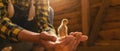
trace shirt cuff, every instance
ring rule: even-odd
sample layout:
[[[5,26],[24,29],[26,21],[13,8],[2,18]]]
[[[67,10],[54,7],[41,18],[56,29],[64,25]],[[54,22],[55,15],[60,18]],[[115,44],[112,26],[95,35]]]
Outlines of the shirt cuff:
[[[5,38],[6,39],[10,40],[11,41],[15,42],[19,41],[18,36],[18,34],[24,29],[22,28],[21,27],[17,25],[12,23],[10,19],[6,17],[5,17],[1,19],[0,24],[1,22],[0,26],[0,30],[1,36],[2,34]]]

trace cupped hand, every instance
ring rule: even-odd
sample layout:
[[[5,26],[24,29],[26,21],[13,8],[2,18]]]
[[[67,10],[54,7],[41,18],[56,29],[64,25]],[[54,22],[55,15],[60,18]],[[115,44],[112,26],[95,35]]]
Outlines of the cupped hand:
[[[67,36],[63,38],[59,39],[58,38],[56,42],[42,40],[41,41],[43,45],[46,49],[48,51],[75,51],[77,47],[81,41],[85,41],[89,38],[85,35],[81,35],[83,34],[80,32],[71,32],[70,35]]]

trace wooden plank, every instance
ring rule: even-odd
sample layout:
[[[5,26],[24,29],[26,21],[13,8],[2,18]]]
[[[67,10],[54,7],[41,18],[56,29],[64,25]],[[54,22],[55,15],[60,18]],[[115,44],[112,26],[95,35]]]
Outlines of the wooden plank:
[[[112,7],[113,6],[120,5],[120,0],[110,0],[111,2]]]
[[[92,27],[88,41],[88,45],[90,46],[94,45],[98,34],[100,30],[100,27],[102,23],[100,22],[102,22],[105,15],[106,9],[107,7],[108,9],[108,4],[107,0],[102,0],[102,4],[99,11],[98,12],[98,13],[95,19],[94,23]]]
[[[50,0],[51,5],[54,10],[55,14],[62,14],[63,13],[64,14],[66,12],[77,9],[78,8],[75,8],[80,6],[79,0]],[[58,4],[59,3],[61,4]]]
[[[101,28],[101,30],[107,30],[111,29],[120,28],[120,22],[107,22],[103,24]]]
[[[90,11],[89,8],[90,10],[89,4],[90,6],[89,1],[90,0],[81,0],[81,4],[82,8],[81,6],[82,10],[82,30],[83,34],[88,35],[89,33],[89,15],[90,17],[89,12]],[[87,45],[85,41],[84,46],[86,46]]]
[[[115,28],[117,29],[112,29],[100,31],[99,36],[102,38],[100,39],[107,40],[114,40],[112,39],[116,40],[120,39],[120,28]]]
[[[91,8],[94,8],[99,7],[103,4],[102,3],[98,3],[91,6]]]
[[[95,44],[98,46],[112,46],[110,45],[116,46],[114,45],[119,46],[120,46],[120,40],[100,40]]]
[[[120,51],[120,45],[110,45],[108,46],[99,46],[87,47],[78,47],[77,51]]]

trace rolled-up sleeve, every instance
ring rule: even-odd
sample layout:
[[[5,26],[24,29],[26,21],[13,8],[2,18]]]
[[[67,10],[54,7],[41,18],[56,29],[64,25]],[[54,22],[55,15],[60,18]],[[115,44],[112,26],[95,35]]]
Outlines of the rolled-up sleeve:
[[[7,12],[5,7],[1,2],[0,5],[1,3],[0,8],[0,37],[4,38],[2,39],[7,39],[15,42],[19,41],[18,38],[18,36],[19,32],[20,32],[24,29],[20,27],[13,23],[12,22],[8,17],[7,19]]]
[[[5,17],[4,17],[0,19],[0,33],[2,34],[0,34],[2,38],[7,39],[14,41],[18,41],[18,36],[19,32],[23,30],[24,29],[12,23],[9,18]]]

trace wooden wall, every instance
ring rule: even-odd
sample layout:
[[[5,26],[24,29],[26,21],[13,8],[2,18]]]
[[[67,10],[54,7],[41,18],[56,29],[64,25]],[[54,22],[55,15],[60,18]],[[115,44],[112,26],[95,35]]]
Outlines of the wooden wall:
[[[70,0],[72,1],[66,0],[50,0],[51,5],[54,10],[55,15],[54,20],[54,26],[56,30],[60,24],[61,20],[65,18],[67,18],[69,21],[68,27],[69,29],[68,30],[69,32],[74,31],[82,31],[82,20],[81,9],[82,11],[81,6],[81,0]],[[90,18],[90,22],[89,20],[90,26],[91,29],[93,25],[96,17],[100,8],[100,7],[102,3],[102,1],[100,0],[88,0],[89,3],[90,1],[89,5],[90,3],[90,8],[88,8],[89,10],[87,11],[90,11],[90,16],[89,14]],[[87,23],[89,22],[84,22]]]
[[[120,0],[110,0],[111,5],[113,6],[120,5]]]
[[[120,37],[120,31],[119,27],[120,29],[120,23],[119,25],[120,21],[119,23],[120,17],[119,18],[120,14],[120,10],[119,12],[120,8],[118,7],[116,7],[120,5],[120,1],[118,0],[104,0],[105,2],[108,1],[107,3],[104,3],[103,0],[88,0],[90,4],[90,7],[88,11],[90,12],[90,15],[89,16],[90,22],[89,21],[88,23],[90,23],[90,32],[89,33],[91,34],[87,34],[91,37],[89,38],[91,42],[92,41],[95,42],[92,40],[100,39],[102,37],[103,39],[109,39],[114,36],[114,37]],[[69,32],[74,31],[82,31],[82,14],[81,16],[82,12],[81,5],[81,0],[51,0],[50,2],[52,7],[53,7],[55,15],[54,20],[54,25],[56,30],[60,24],[61,20],[65,18],[67,18],[69,20],[68,29],[69,27]],[[111,6],[107,9],[105,9],[103,8],[107,6],[107,5]],[[110,7],[113,6],[115,7]],[[92,36],[92,39],[90,39],[91,38]],[[106,6],[104,6],[105,4]],[[87,23],[87,22],[84,22],[86,23]],[[102,36],[100,37],[98,36]],[[120,39],[120,38],[117,38],[119,39]],[[105,12],[107,13],[104,13]],[[101,18],[102,17],[104,18]]]
[[[120,38],[120,6],[115,6],[117,7],[109,7],[108,11],[107,15],[108,14],[103,20],[103,25],[102,23],[100,34],[102,37],[102,39],[107,40],[118,40],[119,42]],[[107,37],[107,38],[106,39],[106,37]]]
[[[65,18],[69,20],[68,29],[69,27],[69,32],[74,31],[81,31],[81,9],[80,4],[81,6],[80,1],[81,0],[52,0],[50,1],[51,3],[52,8],[53,7],[55,15],[54,20],[54,25],[56,29],[57,29],[60,24],[61,20]]]
[[[60,24],[61,20],[65,18],[69,19],[69,25],[68,23],[69,32],[74,31],[82,31],[82,24],[81,20],[82,22],[81,8],[81,0],[70,0],[72,1],[66,0],[51,0],[50,2],[52,7],[54,10],[55,15],[54,20],[54,25],[56,30],[57,28]],[[99,7],[101,3],[101,0],[89,0],[90,4],[90,15],[89,15],[91,20],[90,23],[91,21],[90,25],[91,23],[91,27],[93,23],[98,11],[100,7]]]

